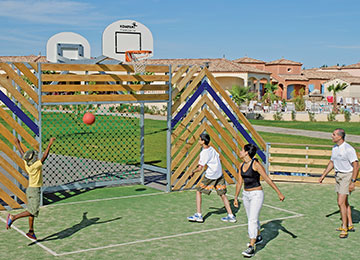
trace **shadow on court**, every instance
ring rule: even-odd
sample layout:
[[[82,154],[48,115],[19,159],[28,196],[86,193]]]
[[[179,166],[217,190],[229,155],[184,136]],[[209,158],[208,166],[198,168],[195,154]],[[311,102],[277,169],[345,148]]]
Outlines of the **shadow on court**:
[[[205,222],[207,218],[214,214],[217,215],[227,214],[227,212],[224,205],[224,207],[220,208],[213,207],[209,207],[209,209],[215,209],[212,211],[210,211],[205,214],[203,218],[204,222]],[[229,199],[230,206],[233,213],[236,217],[236,214],[239,210],[241,206],[240,200],[239,203],[239,207],[237,208],[233,206],[233,203],[234,199],[230,200]],[[222,200],[221,199],[220,196],[218,199]]]
[[[352,206],[350,206],[351,208],[353,223],[360,223],[360,211],[356,209]],[[337,210],[333,212],[326,215],[326,217],[330,217],[337,214],[339,215],[339,218],[341,221],[340,210]]]
[[[82,218],[81,222],[71,227],[65,229],[61,231],[48,236],[44,238],[38,240],[29,244],[29,246],[36,244],[38,242],[42,242],[55,240],[68,238],[77,232],[88,227],[92,225],[101,224],[102,224],[118,220],[122,218],[123,217],[119,217],[112,219],[111,219],[104,221],[98,221],[101,219],[98,217],[88,219],[87,216],[87,212],[84,212]]]
[[[274,239],[279,235],[279,231],[282,231],[290,235],[293,239],[297,238],[297,236],[291,232],[287,230],[283,225],[282,227],[282,220],[274,220],[261,225],[262,230],[261,234],[263,238],[263,243],[257,245],[256,247],[256,251],[259,251],[266,247],[267,244]]]

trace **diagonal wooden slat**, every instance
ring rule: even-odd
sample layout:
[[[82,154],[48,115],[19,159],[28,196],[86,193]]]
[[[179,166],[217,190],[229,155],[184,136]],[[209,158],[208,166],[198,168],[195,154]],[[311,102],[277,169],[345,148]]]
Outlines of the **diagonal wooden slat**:
[[[22,73],[24,75],[30,80],[32,84],[34,84],[37,88],[38,86],[38,80],[36,76],[28,69],[24,63],[14,62],[16,63],[13,63]]]
[[[203,106],[205,101],[204,99],[200,99],[186,116],[186,117],[182,119],[173,132],[172,135],[175,138],[172,138],[172,143],[176,137],[182,132],[189,123],[195,116],[195,114],[201,111],[201,107]]]
[[[234,139],[235,137],[236,142],[242,147],[246,144],[240,137],[240,136],[236,131],[228,122],[226,119],[221,113],[210,100],[207,96],[206,94],[203,98],[205,102],[209,107],[210,109],[222,123],[225,127],[231,134]]]
[[[28,180],[20,173],[8,162],[1,156],[0,157],[0,163],[2,168],[7,172],[13,176],[23,187],[27,187],[28,185]]]
[[[176,88],[180,91],[182,91],[182,90],[191,79],[193,78],[194,74],[196,74],[200,68],[199,66],[193,66],[187,73],[183,79],[177,84]]]
[[[27,110],[37,119],[39,119],[39,117],[37,109],[12,85],[11,80],[7,79],[6,76],[0,75],[0,85],[6,89],[23,107]]]
[[[205,72],[203,69],[189,85],[181,95],[174,103],[172,107],[172,114],[177,110],[182,103],[186,101],[186,99],[191,93],[198,85],[204,77],[205,73]],[[174,99],[174,94],[173,96],[173,101]]]
[[[0,124],[0,131],[1,135],[7,139],[11,144],[15,146],[14,136],[12,134],[3,124]],[[29,149],[21,142],[20,143],[20,144],[23,150],[26,151]]]
[[[176,166],[183,160],[182,162],[189,160],[191,160],[190,156],[187,156],[185,159],[184,157],[187,153],[191,152],[190,149],[191,148],[193,149],[191,150],[197,149],[198,145],[194,144],[193,146],[194,142],[187,145],[185,145],[172,162],[171,167],[172,170],[175,170]],[[200,126],[194,134],[194,136],[198,136],[205,130],[204,126]]]
[[[235,182],[233,181],[225,170],[226,168],[236,179],[236,180],[238,179],[237,175],[237,171],[236,170],[228,161],[218,149],[218,148],[214,146],[214,148],[219,154],[220,160],[222,164],[222,168],[224,176],[225,179],[227,183],[232,184]]]
[[[38,151],[39,151],[39,144],[28,132],[11,117],[4,109],[0,107],[0,118],[1,118],[11,127],[27,141],[32,147],[34,149]]]
[[[262,149],[265,150],[266,148],[266,144],[262,137],[258,134],[254,128],[246,118],[240,111],[235,104],[223,89],[213,75],[205,68],[204,68],[206,75],[210,81],[211,83],[215,88],[221,95],[222,97],[232,109],[237,116],[239,120],[243,121],[242,122],[246,127],[255,139],[259,144]]]
[[[2,210],[6,210],[0,203],[0,212]]]
[[[14,209],[19,208],[21,208],[21,206],[14,200],[3,190],[0,187],[0,199],[1,199],[12,208]]]
[[[183,188],[192,188],[193,184],[188,184],[191,183],[195,183],[198,178],[201,177],[202,174],[204,170],[200,172],[196,172],[189,180],[189,177],[191,173],[191,171],[197,167],[199,160],[199,156],[197,156],[194,160],[189,167],[189,170],[185,172],[181,178],[177,180],[176,184],[174,185],[173,190],[180,190],[182,186],[186,183],[185,187]]]
[[[31,86],[30,86],[13,70],[8,64],[4,63],[0,63],[0,68],[3,69],[10,78],[12,80],[23,89],[36,104],[38,104],[38,97],[37,93],[33,90]]]
[[[37,71],[38,73],[38,63],[34,62],[30,62],[28,63],[36,73]]]
[[[139,84],[127,85],[113,84],[115,85],[105,84],[97,84],[95,85],[43,85],[41,91],[44,92],[65,92],[88,91],[168,91],[169,86],[167,85],[161,85]]]
[[[26,171],[23,160],[12,150],[0,139],[0,150],[3,152],[12,160],[13,160],[25,173]]]
[[[171,84],[175,85],[177,82],[187,70],[190,67],[188,66],[183,66],[175,73],[176,74],[172,76],[172,79]]]
[[[182,147],[184,142],[186,142],[186,141],[199,124],[204,117],[205,116],[204,112],[201,112],[192,123],[177,139],[177,141],[173,147],[172,151],[171,156],[174,156],[177,152],[178,149]],[[197,137],[195,135],[193,139],[195,142],[197,139]]]
[[[24,192],[21,190],[11,181],[1,172],[0,173],[0,182],[9,190],[15,195],[22,201],[25,203],[27,202],[26,196]]]

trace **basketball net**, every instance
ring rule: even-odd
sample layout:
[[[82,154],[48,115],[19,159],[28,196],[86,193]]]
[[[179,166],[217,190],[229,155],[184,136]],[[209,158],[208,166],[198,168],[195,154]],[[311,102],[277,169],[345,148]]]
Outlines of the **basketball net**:
[[[146,71],[147,60],[152,52],[152,51],[143,50],[139,50],[137,51],[126,51],[125,54],[126,62],[127,62],[132,65],[133,65],[135,75],[136,74],[144,74]]]

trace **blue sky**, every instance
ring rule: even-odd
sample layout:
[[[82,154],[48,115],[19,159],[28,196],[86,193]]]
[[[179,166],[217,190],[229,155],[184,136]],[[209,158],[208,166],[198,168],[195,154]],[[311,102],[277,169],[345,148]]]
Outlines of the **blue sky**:
[[[246,56],[266,61],[284,58],[300,62],[307,68],[318,67],[324,64],[331,65],[348,65],[360,62],[360,0],[304,0],[300,1],[290,0],[227,0],[220,1],[208,0],[109,0],[91,0],[87,1],[69,0],[30,1],[26,0],[18,0],[14,1],[0,0],[0,56],[44,54],[47,40],[56,33],[67,31],[78,33],[85,37],[90,43],[92,57],[101,55],[101,39],[103,30],[110,24],[118,20],[135,20],[147,26],[152,32],[154,39],[154,58],[220,58],[224,56],[228,59],[235,59]]]

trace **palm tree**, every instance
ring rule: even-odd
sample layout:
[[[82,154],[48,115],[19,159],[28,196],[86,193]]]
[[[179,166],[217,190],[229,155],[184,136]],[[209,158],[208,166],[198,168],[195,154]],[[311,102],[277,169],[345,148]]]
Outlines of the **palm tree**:
[[[263,98],[263,101],[268,104],[270,104],[274,101],[279,99],[279,98],[275,93],[275,92],[278,88],[278,86],[276,83],[275,85],[270,83],[266,83],[264,87],[265,91]]]
[[[336,98],[337,93],[344,90],[348,85],[345,83],[338,83],[335,85],[333,84],[328,87],[327,89],[328,91],[333,93],[333,113],[337,114],[338,113],[337,102],[337,96]]]
[[[249,101],[255,97],[256,95],[255,93],[251,92],[250,91],[250,86],[248,87],[243,86],[233,85],[231,90],[229,91],[232,96],[232,98],[236,104],[240,107],[242,103]]]

